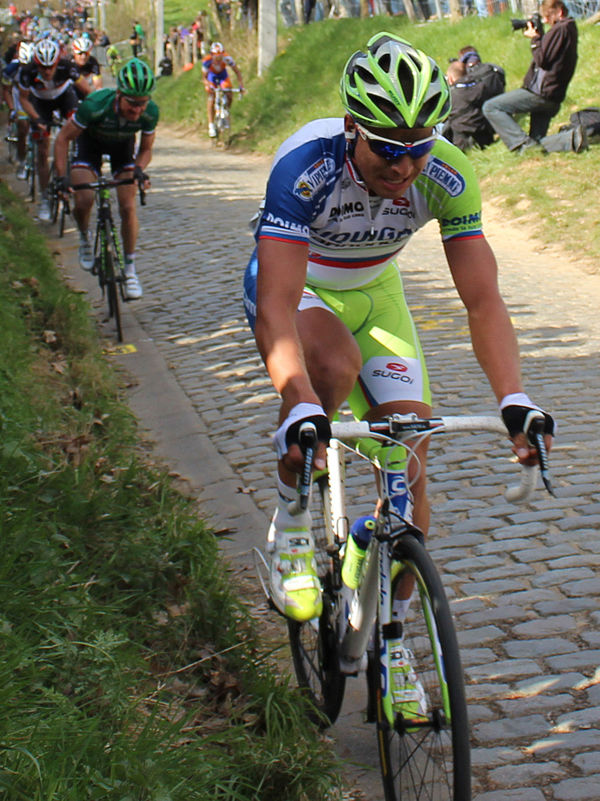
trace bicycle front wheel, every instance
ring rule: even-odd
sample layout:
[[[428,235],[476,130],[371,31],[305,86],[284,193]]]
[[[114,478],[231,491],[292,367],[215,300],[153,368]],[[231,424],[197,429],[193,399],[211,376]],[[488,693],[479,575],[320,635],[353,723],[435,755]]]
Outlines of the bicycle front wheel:
[[[337,718],[343,701],[345,686],[345,675],[340,672],[337,627],[337,611],[336,596],[331,587],[331,558],[327,552],[327,547],[332,541],[328,483],[327,476],[321,476],[313,486],[311,511],[312,527],[318,571],[323,593],[323,611],[319,619],[300,623],[288,619],[288,631],[294,669],[299,686],[309,700],[313,709],[310,715],[314,722],[322,728],[332,725]]]
[[[469,730],[462,667],[452,618],[441,580],[427,550],[411,535],[404,535],[395,546],[394,557],[402,566],[393,584],[395,590],[399,582],[413,577],[415,588],[410,608],[403,626],[403,643],[413,654],[412,666],[425,691],[427,702],[427,717],[411,727],[399,713],[391,722],[389,701],[385,702],[387,671],[382,669],[375,688],[380,762],[386,801],[471,801],[471,785]],[[378,624],[376,636],[376,658],[380,655],[382,631]]]

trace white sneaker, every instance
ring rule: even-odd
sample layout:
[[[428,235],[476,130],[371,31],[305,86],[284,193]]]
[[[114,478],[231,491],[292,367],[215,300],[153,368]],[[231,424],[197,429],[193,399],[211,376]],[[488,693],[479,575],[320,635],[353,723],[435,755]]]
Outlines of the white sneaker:
[[[126,276],[125,285],[125,295],[127,300],[132,300],[142,298],[143,293],[140,281],[136,274]]]
[[[392,698],[392,706],[395,714],[401,713],[406,720],[418,720],[427,717],[427,699],[425,691],[421,682],[417,677],[411,663],[414,659],[413,653],[403,645],[402,639],[391,639],[386,643],[389,650],[390,686]]]
[[[23,162],[19,162],[17,169],[16,175],[17,179],[22,180],[27,180],[27,165]]]
[[[303,622],[320,617],[322,610],[321,590],[317,572],[313,541],[310,531],[310,516],[307,512],[293,517],[284,513],[278,508],[275,513],[271,526],[270,539],[274,533],[271,546],[272,554],[270,569],[270,590],[273,603],[283,615],[299,622]],[[281,525],[284,529],[278,530]]]
[[[209,137],[213,138],[217,136],[216,129],[214,123],[209,123],[208,126],[208,133]]]
[[[39,205],[38,214],[38,219],[45,222],[49,222],[51,219],[51,213],[49,203],[47,198],[42,198]]]
[[[84,271],[90,271],[93,269],[95,261],[94,254],[94,250],[89,238],[84,239],[80,237],[80,241],[78,254],[80,266]]]

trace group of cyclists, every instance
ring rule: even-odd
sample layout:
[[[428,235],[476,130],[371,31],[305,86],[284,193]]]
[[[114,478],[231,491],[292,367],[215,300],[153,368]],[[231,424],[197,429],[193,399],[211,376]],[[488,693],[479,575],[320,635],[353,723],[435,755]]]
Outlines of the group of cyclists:
[[[7,50],[2,75],[3,98],[17,127],[17,178],[27,178],[26,155],[29,136],[35,144],[36,164],[40,194],[38,217],[43,223],[51,220],[49,193],[50,189],[64,195],[71,194],[70,185],[95,181],[100,173],[103,159],[108,158],[115,179],[133,178],[147,188],[149,184],[145,171],[150,161],[159,111],[150,97],[155,85],[154,74],[144,61],[134,58],[125,63],[117,74],[116,89],[103,88],[100,64],[93,54],[94,42],[93,36],[85,32],[66,45],[63,37],[43,34],[31,42],[26,36]],[[135,263],[138,223],[135,202],[136,184],[118,186],[117,192],[124,248],[125,276],[124,292],[128,300],[139,299],[143,294]],[[74,192],[73,214],[79,233],[79,263],[84,270],[93,270],[95,249],[88,229],[94,196],[90,189]],[[49,187],[50,162],[54,158],[55,187]],[[53,126],[60,128],[51,151],[51,134]],[[137,147],[136,142],[138,132],[141,136]]]
[[[246,313],[267,371],[282,400],[274,443],[278,458],[278,501],[268,536],[271,597],[279,612],[298,622],[320,617],[322,606],[309,513],[290,514],[290,504],[296,496],[296,477],[303,465],[299,433],[304,422],[314,424],[319,438],[314,467],[325,470],[325,450],[330,434],[329,422],[346,399],[357,419],[377,419],[397,412],[431,416],[432,396],[423,353],[404,295],[399,264],[402,250],[415,232],[433,218],[438,220],[443,247],[453,282],[467,311],[473,349],[490,383],[518,459],[527,464],[538,458],[523,433],[528,414],[537,407],[524,392],[515,332],[498,287],[496,259],[482,232],[479,184],[467,156],[437,133],[450,111],[450,91],[443,71],[429,56],[393,33],[374,34],[364,49],[353,53],[342,72],[340,91],[345,116],[311,121],[283,143],[275,156],[256,232],[256,247],[246,270],[244,293]],[[97,88],[73,58],[68,59],[55,42],[43,39],[17,55],[16,96],[47,157],[49,128],[56,108],[66,120],[54,145],[55,169],[62,192],[68,191],[67,157],[72,143],[71,180],[75,184],[94,180],[107,154],[114,176],[146,180],[159,112],[151,97],[156,79],[147,64],[134,57],[118,72],[116,89]],[[137,225],[133,184],[118,187],[129,299],[143,294],[134,266]],[[415,525],[426,535],[429,521],[425,443],[415,446],[419,461],[411,466]],[[93,267],[93,250],[88,231],[93,197],[89,191],[77,192],[74,213],[80,235],[79,260],[84,270]],[[242,76],[217,42],[202,65],[210,118],[211,88],[228,79],[227,66],[235,70],[241,87]],[[398,679],[393,702],[400,708],[422,693],[406,652],[397,648],[403,665],[390,665],[390,674]],[[401,623],[410,603],[410,591],[395,599],[394,614]],[[550,448],[555,423],[545,414],[546,446]]]

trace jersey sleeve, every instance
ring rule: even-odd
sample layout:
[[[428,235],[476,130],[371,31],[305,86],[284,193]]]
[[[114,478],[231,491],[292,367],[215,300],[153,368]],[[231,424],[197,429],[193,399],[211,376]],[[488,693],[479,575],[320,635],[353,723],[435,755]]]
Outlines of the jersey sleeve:
[[[150,135],[155,132],[159,118],[159,109],[157,105],[154,101],[150,101],[141,119],[142,124],[141,129],[141,133],[144,135]]]
[[[293,138],[282,146],[276,157],[268,181],[263,212],[256,239],[273,239],[283,241],[308,243],[310,234],[310,225],[321,209],[328,188],[335,179],[335,162],[333,156],[323,146],[324,140],[316,139],[294,147],[288,147]]]
[[[481,196],[478,181],[471,164],[465,154],[456,147],[445,140],[439,140],[423,172],[417,180],[419,189],[423,193],[432,216],[438,219],[442,241],[454,239],[475,238],[483,236],[481,221]]]

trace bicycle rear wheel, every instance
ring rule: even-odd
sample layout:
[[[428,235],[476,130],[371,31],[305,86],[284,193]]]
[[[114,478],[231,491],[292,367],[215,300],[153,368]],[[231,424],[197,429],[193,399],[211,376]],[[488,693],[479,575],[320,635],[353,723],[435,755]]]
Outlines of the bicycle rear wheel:
[[[50,211],[50,223],[55,224],[58,218],[59,197],[56,188],[56,182],[55,180],[56,176],[54,163],[52,163],[50,168],[47,194]]]
[[[375,689],[380,763],[386,801],[471,801],[470,749],[468,720],[462,668],[452,617],[442,584],[433,562],[423,546],[411,534],[401,537],[395,547],[394,556],[404,567],[394,582],[394,590],[407,571],[414,577],[416,587],[403,629],[403,644],[414,653],[413,667],[426,692],[428,710],[427,721],[412,727],[406,724],[400,714],[391,724],[384,708],[382,678],[388,671],[380,671]],[[375,643],[377,661],[381,648],[381,628],[378,624]]]
[[[314,722],[323,729],[334,723],[338,715],[343,701],[345,686],[345,675],[340,672],[337,627],[337,613],[336,596],[331,587],[332,572],[331,559],[326,549],[333,540],[330,534],[331,522],[327,476],[320,476],[313,487],[311,512],[313,533],[318,569],[323,592],[323,611],[319,619],[300,623],[288,619],[288,633],[294,668],[298,684],[312,704],[314,711],[310,715]]]

